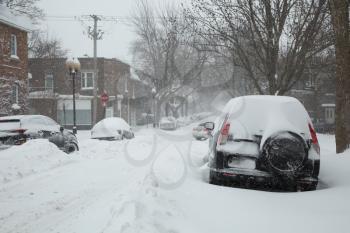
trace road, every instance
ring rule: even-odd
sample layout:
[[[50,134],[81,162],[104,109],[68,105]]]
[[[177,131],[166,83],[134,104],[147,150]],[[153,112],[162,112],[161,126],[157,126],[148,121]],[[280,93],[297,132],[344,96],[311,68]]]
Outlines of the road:
[[[136,138],[130,141],[108,142],[88,139],[89,132],[79,132],[80,151],[68,156],[58,150],[50,143],[38,140],[25,145],[0,152],[0,177],[3,181],[0,185],[0,233],[39,233],[54,232],[71,233],[75,232],[94,233],[106,233],[119,232],[123,233],[140,232],[146,233],[217,232],[347,232],[350,227],[350,203],[347,199],[350,195],[350,172],[344,164],[350,164],[350,153],[335,156],[333,137],[321,135],[322,160],[321,177],[323,184],[320,189],[314,192],[294,193],[278,193],[214,186],[207,183],[208,170],[205,165],[207,141],[189,141],[190,128],[167,133],[149,129],[143,129],[136,132]]]

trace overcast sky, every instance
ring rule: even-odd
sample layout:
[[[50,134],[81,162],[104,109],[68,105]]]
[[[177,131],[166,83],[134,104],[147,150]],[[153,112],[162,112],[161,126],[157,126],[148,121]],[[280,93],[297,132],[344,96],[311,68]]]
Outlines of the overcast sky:
[[[130,53],[130,49],[131,41],[135,38],[132,27],[127,25],[128,20],[137,0],[49,0],[41,0],[39,6],[43,8],[48,18],[42,23],[41,27],[47,30],[50,37],[54,37],[62,40],[64,47],[70,50],[70,56],[82,56],[86,54],[93,57],[93,42],[86,34],[87,26],[92,25],[92,21],[86,21],[83,23],[78,20],[74,20],[74,16],[81,17],[79,16],[94,14],[100,15],[120,17],[120,22],[99,22],[99,28],[105,31],[103,39],[98,41],[98,57],[116,58],[130,63],[132,57]],[[163,0],[148,0],[155,7],[159,7],[159,3]],[[168,0],[175,4],[179,4],[185,0]],[[66,16],[70,18],[61,18]]]

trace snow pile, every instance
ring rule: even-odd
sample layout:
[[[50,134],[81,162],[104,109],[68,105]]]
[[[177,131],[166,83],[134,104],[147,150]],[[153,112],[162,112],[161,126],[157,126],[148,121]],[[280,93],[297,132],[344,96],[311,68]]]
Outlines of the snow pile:
[[[126,233],[133,233],[140,232],[144,233],[185,232],[180,230],[185,220],[183,214],[178,208],[173,200],[168,199],[163,190],[162,190],[157,186],[159,185],[153,176],[149,174],[137,181],[130,184],[119,194],[116,202],[112,204],[111,212],[113,217],[102,232],[109,233],[115,232]]]
[[[44,139],[37,139],[35,140],[31,140],[24,144],[20,146],[14,146],[8,149],[0,151],[0,184],[9,182],[17,179],[21,179],[34,174],[43,172],[51,170],[58,167],[63,166],[74,161],[65,153],[59,150],[57,146]]]
[[[89,139],[91,132],[78,132],[80,151],[68,156],[59,150],[52,144],[44,140],[33,140],[23,145],[0,152],[0,175],[2,180],[5,175],[8,180],[19,179],[15,182],[0,183],[0,232],[34,232],[38,233],[57,232],[112,233],[116,232],[125,233],[211,233],[215,232],[226,233],[234,232],[285,233],[307,233],[311,232],[324,233],[334,232],[347,233],[350,227],[350,204],[348,200],[350,195],[350,151],[336,155],[334,148],[334,136],[319,135],[321,150],[321,180],[318,190],[312,192],[286,193],[257,191],[211,185],[207,183],[208,169],[205,165],[209,141],[191,141],[191,128],[167,132],[150,129],[139,130],[134,139],[126,141],[102,141]],[[22,180],[16,175],[19,170],[25,176],[32,174],[32,170],[39,173]]]

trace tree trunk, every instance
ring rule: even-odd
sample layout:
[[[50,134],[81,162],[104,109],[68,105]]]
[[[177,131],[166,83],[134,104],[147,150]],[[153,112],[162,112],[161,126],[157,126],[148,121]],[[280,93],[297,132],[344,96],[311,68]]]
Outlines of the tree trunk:
[[[350,144],[350,100],[350,50],[349,27],[349,4],[348,0],[330,0],[329,3],[332,19],[333,28],[335,37],[336,63],[336,150],[338,154],[346,150]]]

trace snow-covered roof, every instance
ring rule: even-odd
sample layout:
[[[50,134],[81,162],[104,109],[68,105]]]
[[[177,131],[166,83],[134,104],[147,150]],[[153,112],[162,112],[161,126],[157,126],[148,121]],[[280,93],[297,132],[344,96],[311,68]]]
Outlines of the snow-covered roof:
[[[18,29],[23,31],[30,32],[32,29],[33,31],[33,25],[31,21],[28,17],[24,16],[21,16],[13,14],[10,9],[5,6],[1,4],[0,5],[0,23],[3,23],[7,25]]]
[[[133,80],[138,81],[142,81],[140,79],[133,68],[131,68],[130,71],[130,79]]]

